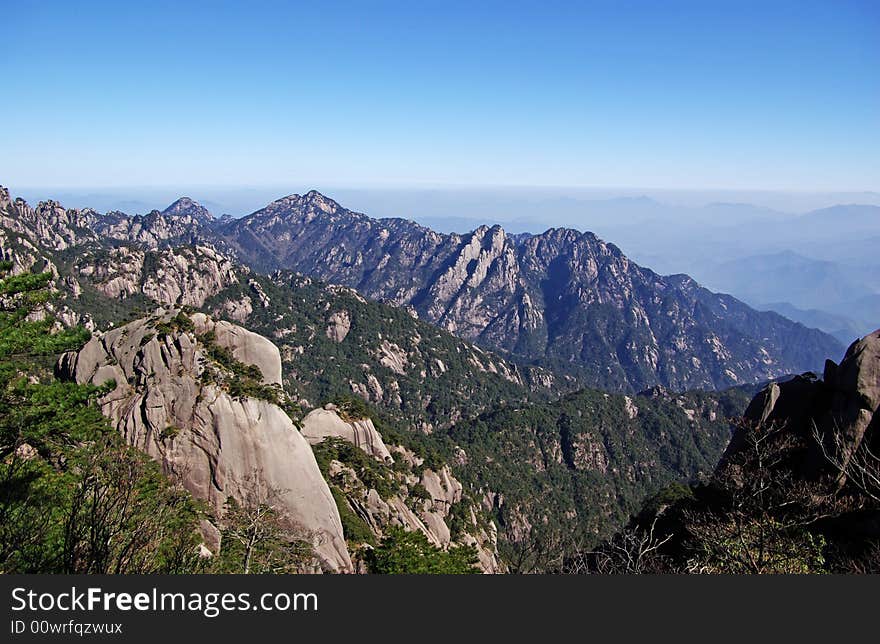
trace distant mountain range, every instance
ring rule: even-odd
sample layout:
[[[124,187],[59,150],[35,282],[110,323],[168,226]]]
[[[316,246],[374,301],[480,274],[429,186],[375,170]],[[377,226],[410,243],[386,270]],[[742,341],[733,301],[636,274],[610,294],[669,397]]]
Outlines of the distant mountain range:
[[[48,231],[52,219],[67,218],[75,231],[115,243],[134,243],[148,249],[186,245],[210,245],[261,273],[287,269],[353,288],[365,296],[408,309],[420,318],[523,364],[542,367],[576,378],[581,384],[630,393],[658,385],[680,390],[696,388],[711,389],[765,380],[789,373],[820,368],[825,358],[842,350],[836,339],[770,312],[757,312],[731,296],[715,294],[685,275],[661,276],[630,261],[617,247],[591,234],[558,227],[537,235],[508,235],[502,228],[482,226],[467,234],[441,234],[404,219],[374,219],[347,209],[318,192],[282,198],[242,219],[216,219],[195,201],[183,197],[164,210],[136,216],[113,212],[103,215],[91,210],[67,211],[52,202],[21,212]]]
[[[824,315],[817,318],[794,318],[805,323],[844,317],[845,325],[833,323],[820,329],[838,335],[845,344],[880,326],[876,301],[880,296],[880,263],[876,251],[880,238],[880,207],[873,205],[838,205],[798,215],[737,203],[711,204],[698,208],[675,207],[650,200],[628,200],[599,201],[560,213],[548,211],[547,220],[559,221],[561,216],[579,230],[589,230],[614,241],[629,257],[662,273],[687,273],[712,290],[729,293],[758,309],[771,309],[788,316],[793,309],[816,310]],[[515,221],[513,230],[538,232],[544,229],[539,220]]]
[[[481,227],[467,234],[441,234],[403,219],[378,220],[349,210],[315,191],[283,198],[250,215],[213,228],[219,243],[226,245],[244,262],[262,272],[285,268],[349,286],[370,297],[413,309],[420,317],[467,339],[523,361],[577,376],[583,383],[628,392],[660,384],[674,389],[715,388],[770,378],[789,372],[818,367],[825,357],[841,349],[834,339],[770,313],[758,313],[731,297],[711,293],[685,275],[661,276],[632,262],[616,247],[591,234],[558,227],[537,235],[510,236],[500,227]]]

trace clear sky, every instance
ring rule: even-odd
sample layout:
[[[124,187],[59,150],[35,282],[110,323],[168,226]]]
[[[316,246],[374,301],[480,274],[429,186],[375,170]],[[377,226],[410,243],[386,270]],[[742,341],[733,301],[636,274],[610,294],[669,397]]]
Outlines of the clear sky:
[[[878,190],[880,183],[880,1],[782,2],[497,2],[261,2],[1,2],[0,183],[13,187],[58,186],[272,185],[317,183],[358,186],[474,185],[542,185],[815,190]]]

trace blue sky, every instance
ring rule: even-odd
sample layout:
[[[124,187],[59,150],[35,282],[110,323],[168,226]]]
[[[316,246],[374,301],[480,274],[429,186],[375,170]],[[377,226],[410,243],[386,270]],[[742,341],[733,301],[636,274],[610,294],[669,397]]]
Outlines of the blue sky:
[[[296,3],[255,1],[244,3],[4,2],[0,61],[4,98],[0,103],[0,183],[14,187],[342,185],[383,187],[435,185],[623,186],[685,189],[880,190],[880,2],[516,2]]]

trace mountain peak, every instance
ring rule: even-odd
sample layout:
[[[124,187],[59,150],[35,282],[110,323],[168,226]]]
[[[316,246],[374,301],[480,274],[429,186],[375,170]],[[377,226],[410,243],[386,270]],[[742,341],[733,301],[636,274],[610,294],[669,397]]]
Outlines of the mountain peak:
[[[315,206],[326,211],[334,211],[341,208],[340,204],[334,200],[326,196],[314,189],[313,189],[301,196],[301,199],[304,203]]]
[[[199,219],[208,220],[212,220],[213,216],[209,211],[196,201],[188,197],[184,196],[179,198],[161,212],[163,215],[176,216],[191,216]]]
[[[328,214],[333,214],[340,210],[345,210],[338,202],[313,189],[303,194],[292,194],[278,199],[269,206],[269,210],[280,208],[284,209],[291,208],[304,211],[309,210],[319,210]]]

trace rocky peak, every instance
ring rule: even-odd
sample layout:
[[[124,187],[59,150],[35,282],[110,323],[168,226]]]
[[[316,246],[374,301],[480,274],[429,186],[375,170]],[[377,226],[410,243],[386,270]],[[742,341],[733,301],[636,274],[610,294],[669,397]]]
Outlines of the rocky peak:
[[[333,213],[340,209],[341,207],[338,203],[322,194],[316,190],[311,190],[301,197],[301,202],[307,205],[315,207],[328,213]]]
[[[165,210],[161,211],[163,215],[173,217],[188,216],[203,222],[209,222],[213,220],[213,215],[205,208],[202,205],[188,197],[181,197],[171,204]]]
[[[215,222],[210,212],[198,203],[187,197],[182,197],[162,211],[154,210],[144,215],[129,216],[123,213],[111,212],[98,219],[95,227],[103,237],[125,243],[134,243],[144,248],[153,249],[164,247],[201,244],[206,245],[216,245],[219,241],[213,230]]]
[[[202,306],[207,299],[238,280],[240,274],[230,259],[210,246],[193,245],[170,249],[146,250],[121,246],[95,256],[85,255],[81,266],[76,267],[75,271],[78,276],[87,278],[96,289],[108,297],[126,297],[141,293],[158,303],[170,306]]]
[[[40,201],[34,209],[20,197],[11,202],[8,192],[4,188],[0,197],[0,225],[27,237],[29,241],[51,251],[59,251],[80,243],[97,240],[97,235],[92,229],[94,222],[94,212],[90,210],[65,209],[55,200]]]
[[[784,430],[783,437],[792,437],[804,446],[798,462],[789,464],[809,479],[829,470],[829,455],[838,461],[841,468],[845,468],[851,457],[863,448],[876,455],[880,446],[880,415],[876,415],[880,407],[880,329],[851,344],[839,366],[829,359],[826,363],[823,380],[809,372],[780,383],[771,383],[752,400],[745,415],[754,424],[761,428],[780,428]],[[735,435],[722,460],[722,466],[745,447],[745,430]]]
[[[514,239],[498,226],[485,226],[465,235],[442,235],[405,220],[376,219],[348,210],[315,190],[285,197],[248,216],[222,225],[207,225],[184,213],[201,207],[184,197],[167,209],[176,215],[103,218],[88,231],[91,215],[44,203],[35,212],[13,203],[18,219],[37,222],[26,233],[44,247],[62,251],[90,234],[149,249],[183,246],[214,247],[262,273],[284,268],[355,289],[363,295],[414,311],[419,318],[452,332],[462,338],[540,366],[552,366],[586,385],[632,392],[659,384],[675,389],[719,388],[764,380],[819,367],[826,357],[842,350],[837,340],[771,313],[755,311],[730,296],[711,293],[686,276],[663,277],[628,260],[618,248],[592,234],[556,227],[540,234]],[[171,293],[160,301],[181,304],[177,293]]]
[[[286,218],[296,218],[310,215],[321,214],[332,215],[345,210],[338,203],[315,190],[312,190],[302,195],[296,194],[289,195],[273,202],[263,209],[250,216],[257,217],[262,213],[273,215],[282,215]]]

